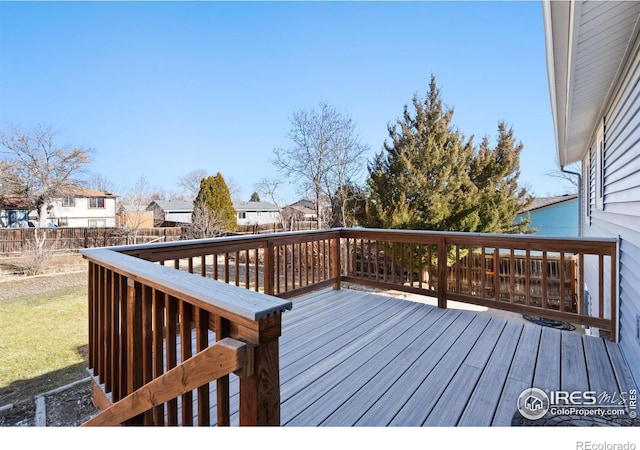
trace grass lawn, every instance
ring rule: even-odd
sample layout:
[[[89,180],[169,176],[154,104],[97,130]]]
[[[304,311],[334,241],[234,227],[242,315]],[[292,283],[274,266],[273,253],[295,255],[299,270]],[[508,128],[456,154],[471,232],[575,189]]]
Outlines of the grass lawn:
[[[33,396],[86,376],[87,322],[87,286],[78,286],[45,292],[35,295],[0,301],[0,406],[10,403],[33,400]]]

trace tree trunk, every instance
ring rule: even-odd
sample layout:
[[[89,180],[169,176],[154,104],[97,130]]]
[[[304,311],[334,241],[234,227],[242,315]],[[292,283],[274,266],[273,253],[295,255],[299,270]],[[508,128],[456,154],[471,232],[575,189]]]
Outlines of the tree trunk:
[[[44,202],[39,205],[38,212],[38,223],[39,227],[43,228],[46,227],[47,215],[47,204],[48,203]]]

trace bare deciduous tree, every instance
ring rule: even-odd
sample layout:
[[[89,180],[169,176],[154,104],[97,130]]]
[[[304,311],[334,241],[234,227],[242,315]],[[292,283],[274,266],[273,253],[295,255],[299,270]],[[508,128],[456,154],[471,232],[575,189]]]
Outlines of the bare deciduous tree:
[[[199,169],[195,169],[183,176],[178,180],[178,186],[184,189],[190,197],[191,200],[194,200],[200,189],[200,184],[202,179],[207,177],[207,171],[201,168]]]
[[[24,131],[15,126],[11,126],[8,131],[0,132],[0,139],[2,159],[0,163],[0,182],[5,189],[12,194],[22,196],[38,211],[39,227],[46,227],[47,209],[53,199],[62,196],[69,190],[82,184],[81,177],[86,167],[90,162],[91,149],[66,145],[62,146],[57,145],[54,141],[57,134],[52,128],[40,125],[28,131]]]
[[[208,177],[207,170],[200,168],[193,170],[180,178],[177,183],[179,187],[185,190],[190,200],[194,200],[200,189],[201,180]],[[230,192],[232,199],[239,199],[241,193],[241,189],[236,181],[232,179],[227,179],[226,183]]]
[[[265,196],[276,206],[278,213],[279,221],[284,231],[288,229],[286,218],[283,216],[282,211],[281,203],[278,196],[278,191],[284,182],[282,179],[276,179],[264,178],[254,185],[254,189],[259,193]]]
[[[133,187],[123,195],[119,201],[118,213],[121,219],[121,228],[129,241],[134,244],[137,243],[138,232],[144,224],[145,220],[146,209],[152,200],[153,195],[149,184],[145,177],[141,176]]]
[[[223,218],[215,211],[210,210],[205,201],[201,201],[194,204],[194,210],[192,216],[192,222],[187,226],[184,234],[187,239],[197,239],[217,237],[223,235],[227,224],[227,220]]]
[[[356,125],[351,118],[340,113],[333,107],[321,101],[317,109],[303,110],[294,112],[290,120],[291,128],[288,136],[294,145],[287,149],[274,149],[275,158],[273,162],[282,175],[291,179],[292,183],[296,185],[301,193],[311,194],[315,204],[318,228],[322,227],[321,220],[323,213],[321,203],[323,197],[328,198],[332,203],[336,201],[343,186],[355,184],[355,179],[364,169],[366,161],[361,160],[368,147],[360,142],[356,129]],[[344,208],[338,208],[342,213],[341,223],[345,223],[344,216]]]
[[[103,192],[110,193],[115,193],[115,187],[114,183],[109,180],[101,174],[92,174],[87,180],[85,184],[90,189]]]
[[[567,189],[572,191],[570,193],[576,192],[579,188],[579,178],[577,174],[581,173],[581,163],[575,163],[563,168],[565,171],[560,168],[556,170],[546,172],[545,175],[554,178],[564,181],[569,183],[572,187]]]

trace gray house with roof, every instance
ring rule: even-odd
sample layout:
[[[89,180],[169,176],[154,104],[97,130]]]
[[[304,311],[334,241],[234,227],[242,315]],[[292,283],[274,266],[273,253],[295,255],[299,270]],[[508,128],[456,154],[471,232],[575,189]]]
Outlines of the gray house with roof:
[[[239,201],[235,200],[233,204],[237,214],[237,221],[238,225],[264,225],[278,223],[280,220],[280,210],[274,205],[268,202],[256,201]]]
[[[154,215],[154,226],[159,227],[167,227],[178,226],[191,223],[193,208],[193,202],[188,201],[168,200],[153,200],[147,208],[147,211],[153,211]]]

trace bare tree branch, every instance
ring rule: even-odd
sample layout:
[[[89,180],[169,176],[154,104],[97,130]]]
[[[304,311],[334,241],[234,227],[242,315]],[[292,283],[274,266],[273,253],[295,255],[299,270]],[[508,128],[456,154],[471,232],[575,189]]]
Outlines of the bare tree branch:
[[[50,127],[40,125],[28,131],[23,131],[15,126],[11,126],[8,131],[0,132],[0,140],[2,160],[2,171],[0,175],[0,182],[6,192],[23,197],[38,210],[39,220],[39,226],[46,227],[47,208],[53,199],[62,196],[70,190],[83,184],[81,176],[89,163],[92,149],[79,147],[66,146],[57,146],[54,142],[57,133]]]
[[[545,175],[554,178],[567,182],[574,188],[574,192],[579,189],[579,179],[577,175],[570,173],[563,172],[560,167],[558,169],[551,171],[546,172]],[[581,163],[574,163],[564,168],[565,170],[576,173],[581,173]]]
[[[200,189],[200,184],[202,179],[207,177],[207,173],[205,169],[200,168],[192,171],[181,177],[178,181],[178,186],[185,189],[191,200],[194,200]]]
[[[324,196],[333,203],[342,187],[355,183],[356,179],[364,170],[366,162],[361,159],[369,147],[361,143],[356,132],[356,126],[352,119],[336,111],[334,107],[321,102],[316,109],[295,111],[290,119],[291,127],[289,137],[293,143],[292,147],[287,149],[275,148],[273,163],[283,176],[287,178],[298,187],[300,193],[313,195],[319,229],[321,225],[322,212],[321,201]],[[345,223],[344,208],[338,208],[341,213],[340,223]]]

